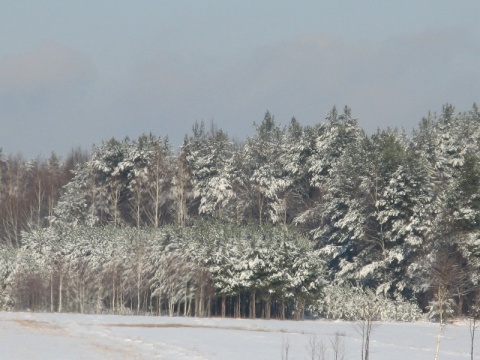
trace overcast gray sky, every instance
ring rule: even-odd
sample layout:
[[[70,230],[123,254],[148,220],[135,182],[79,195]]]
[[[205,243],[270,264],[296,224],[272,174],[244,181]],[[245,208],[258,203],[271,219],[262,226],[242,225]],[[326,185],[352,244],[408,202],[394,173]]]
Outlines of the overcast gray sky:
[[[409,132],[429,110],[439,112],[445,103],[452,103],[460,111],[468,110],[480,98],[480,1],[409,0],[395,1],[342,0],[320,1],[245,0],[241,1],[211,0],[134,1],[106,0],[65,1],[61,0],[0,0],[0,145],[7,154],[22,152],[25,157],[48,156],[53,151],[64,157],[74,147],[88,148],[110,138],[135,138],[143,132],[169,136],[177,147],[196,121],[213,121],[234,138],[242,139],[253,133],[252,122],[260,122],[268,108],[279,124],[287,124],[293,115],[305,126],[321,122],[334,104],[340,108],[348,104],[363,128],[370,132],[379,127],[404,127]]]

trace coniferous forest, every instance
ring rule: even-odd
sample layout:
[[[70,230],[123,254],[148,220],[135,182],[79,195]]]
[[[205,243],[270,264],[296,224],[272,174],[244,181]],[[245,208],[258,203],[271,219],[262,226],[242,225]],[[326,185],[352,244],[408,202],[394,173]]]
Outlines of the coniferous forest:
[[[49,159],[24,160],[21,155],[0,154],[0,307],[5,309],[60,312],[165,314],[169,315],[299,319],[306,315],[354,319],[376,304],[375,318],[409,321],[425,314],[434,317],[470,315],[477,310],[479,299],[480,263],[480,112],[475,104],[469,111],[457,112],[452,105],[445,105],[440,113],[427,114],[410,135],[398,129],[382,129],[366,135],[347,106],[341,112],[333,107],[324,121],[314,126],[303,126],[293,118],[287,127],[279,126],[269,111],[254,127],[254,134],[239,143],[213,124],[196,123],[179,148],[174,150],[167,137],[145,134],[136,139],[112,139],[93,146],[88,152],[77,149],[65,158],[53,154]]]

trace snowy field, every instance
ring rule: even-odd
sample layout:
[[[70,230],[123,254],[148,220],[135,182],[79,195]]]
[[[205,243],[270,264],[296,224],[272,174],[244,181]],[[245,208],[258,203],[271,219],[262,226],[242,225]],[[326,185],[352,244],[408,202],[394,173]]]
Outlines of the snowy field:
[[[296,321],[178,318],[137,316],[20,313],[0,312],[0,359],[219,359],[234,360],[281,359],[282,343],[289,345],[288,360],[310,360],[308,346],[314,336],[329,348],[336,332],[345,343],[345,359],[360,359],[360,348],[361,340],[352,323],[321,321]],[[383,323],[373,331],[370,359],[408,360],[433,359],[438,328],[436,324],[424,322],[412,323]],[[470,336],[468,322],[447,325],[442,339],[439,359],[470,359]],[[476,359],[480,354],[480,346],[476,345]],[[326,358],[332,358],[331,351]]]

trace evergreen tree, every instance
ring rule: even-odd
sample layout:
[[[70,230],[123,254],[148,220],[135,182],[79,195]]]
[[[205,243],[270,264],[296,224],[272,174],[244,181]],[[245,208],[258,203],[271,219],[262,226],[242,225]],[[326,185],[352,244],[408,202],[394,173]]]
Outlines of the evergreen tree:
[[[204,214],[222,219],[229,219],[232,215],[232,207],[235,197],[232,187],[232,145],[226,134],[220,130],[219,131],[213,123],[209,133],[205,132],[203,123],[194,127],[194,136],[190,139],[187,158],[186,158],[192,171],[194,196],[199,200],[199,204],[198,208],[199,214]]]
[[[248,138],[244,148],[245,154],[245,165],[244,184],[248,184],[242,196],[247,197],[246,203],[250,205],[252,212],[260,225],[264,224],[268,218],[273,222],[285,223],[286,209],[286,198],[287,189],[291,186],[292,180],[287,175],[282,163],[285,137],[284,131],[278,126],[275,123],[274,117],[267,111],[261,124],[256,126],[256,132],[255,136]]]

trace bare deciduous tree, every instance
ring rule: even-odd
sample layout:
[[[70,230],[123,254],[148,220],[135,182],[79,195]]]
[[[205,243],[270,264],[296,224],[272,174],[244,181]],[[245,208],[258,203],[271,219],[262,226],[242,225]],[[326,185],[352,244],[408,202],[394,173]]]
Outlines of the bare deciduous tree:
[[[327,360],[326,353],[326,349],[324,344],[322,340],[319,340],[315,334],[310,337],[308,344],[307,342],[307,348],[308,358],[311,360]]]
[[[289,356],[290,345],[289,342],[288,338],[282,337],[282,342],[281,355],[281,359],[284,360],[288,360]]]
[[[333,339],[331,341],[331,348],[333,352],[333,359],[336,360],[345,360],[345,343],[344,338],[345,334],[338,332],[336,332]]]
[[[358,334],[361,336],[362,340],[361,359],[364,360],[369,360],[370,348],[370,341],[372,332],[376,327],[375,320],[378,315],[378,308],[376,305],[374,298],[367,298],[363,304],[362,307],[361,319],[355,324],[355,328]]]
[[[475,359],[474,358],[474,342],[476,333],[476,329],[478,328],[480,317],[480,309],[477,305],[473,305],[471,309],[469,315],[469,324],[471,344],[470,351],[471,356],[471,360]]]

